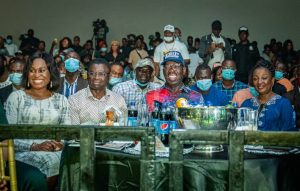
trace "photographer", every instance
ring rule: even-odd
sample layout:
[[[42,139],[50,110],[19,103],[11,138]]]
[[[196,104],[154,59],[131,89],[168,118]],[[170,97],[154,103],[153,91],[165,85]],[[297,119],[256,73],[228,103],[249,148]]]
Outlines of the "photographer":
[[[105,41],[106,41],[106,36],[109,31],[109,28],[108,28],[105,20],[103,19],[100,21],[98,18],[97,20],[93,22],[93,26],[94,28],[93,33],[94,31],[95,40],[97,41],[101,39]]]

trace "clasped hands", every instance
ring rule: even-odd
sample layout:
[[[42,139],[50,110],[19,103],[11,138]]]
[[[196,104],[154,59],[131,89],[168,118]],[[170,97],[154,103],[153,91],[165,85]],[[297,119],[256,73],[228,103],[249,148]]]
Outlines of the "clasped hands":
[[[58,151],[62,150],[63,146],[63,143],[59,141],[51,140],[47,141],[37,144],[39,143],[33,143],[31,146],[31,151],[52,151],[50,152]]]

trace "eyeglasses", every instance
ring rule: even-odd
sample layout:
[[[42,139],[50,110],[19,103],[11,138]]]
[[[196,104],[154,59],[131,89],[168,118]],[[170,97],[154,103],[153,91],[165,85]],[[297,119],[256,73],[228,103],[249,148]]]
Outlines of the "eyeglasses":
[[[104,72],[88,72],[88,74],[90,77],[94,77],[99,76],[100,77],[104,77],[108,76],[108,74]]]
[[[181,64],[165,64],[164,67],[166,69],[171,69],[171,68],[175,70],[179,70],[182,66]]]

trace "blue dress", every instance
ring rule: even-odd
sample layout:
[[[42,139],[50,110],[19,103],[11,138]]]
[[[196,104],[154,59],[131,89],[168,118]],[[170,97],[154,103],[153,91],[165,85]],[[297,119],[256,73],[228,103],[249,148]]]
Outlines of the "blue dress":
[[[208,94],[202,94],[204,101],[205,106],[224,106],[228,105],[230,100],[229,99],[227,95],[223,92],[217,89],[216,87],[212,86],[211,86],[209,90]],[[196,84],[190,87],[190,88],[195,91],[200,92],[200,90],[197,86]]]
[[[258,128],[259,130],[268,131],[298,131],[295,127],[295,121],[293,117],[293,109],[290,103],[287,99],[282,97],[279,95],[275,94],[269,101],[264,104],[258,117]],[[260,108],[259,100],[255,97],[254,97],[244,101],[241,106],[242,107],[246,107],[251,108],[257,110]]]

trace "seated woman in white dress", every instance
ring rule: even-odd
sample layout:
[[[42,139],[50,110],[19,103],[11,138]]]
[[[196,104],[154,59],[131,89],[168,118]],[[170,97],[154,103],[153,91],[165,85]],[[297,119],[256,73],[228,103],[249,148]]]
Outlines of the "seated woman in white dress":
[[[70,124],[69,109],[69,105],[67,99],[62,95],[54,92],[58,89],[59,83],[59,74],[54,64],[53,59],[50,55],[44,54],[40,54],[34,56],[30,59],[25,67],[23,74],[22,83],[24,89],[16,91],[10,94],[5,105],[6,115],[9,124],[36,124],[49,125]],[[15,140],[16,159],[23,162],[36,167],[47,176],[49,182],[54,182],[52,181],[59,173],[59,167],[62,145],[63,145],[60,141],[48,140],[19,140]]]

